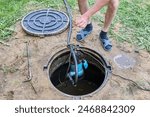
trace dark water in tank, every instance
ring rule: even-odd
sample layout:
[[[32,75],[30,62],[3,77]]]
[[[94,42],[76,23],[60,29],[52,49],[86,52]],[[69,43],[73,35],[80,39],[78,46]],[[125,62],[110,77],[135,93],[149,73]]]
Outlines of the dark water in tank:
[[[68,64],[65,64],[61,66],[57,69],[55,70],[50,79],[52,83],[57,89],[66,94],[76,96],[80,96],[92,93],[93,92],[99,88],[103,83],[104,81],[105,75],[104,71],[103,71],[97,67],[92,64],[89,63],[89,65],[88,69],[85,70],[84,75],[81,79],[79,78],[78,82],[76,87],[74,87],[68,79],[68,78],[64,77],[66,76],[66,72],[68,67]]]

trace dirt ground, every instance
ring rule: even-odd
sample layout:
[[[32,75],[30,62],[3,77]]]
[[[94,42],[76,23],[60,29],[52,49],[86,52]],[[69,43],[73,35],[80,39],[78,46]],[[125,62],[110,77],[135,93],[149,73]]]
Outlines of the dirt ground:
[[[33,100],[40,99],[44,100],[55,99],[73,99],[70,97],[65,96],[54,89],[50,82],[46,71],[43,71],[43,67],[47,62],[50,57],[58,50],[66,45],[67,34],[68,30],[58,35],[45,37],[43,38],[31,36],[25,33],[22,29],[20,22],[15,24],[15,29],[14,34],[7,43],[9,45],[0,44],[0,99],[24,100]],[[94,30],[91,35],[87,37],[87,38],[81,45],[88,47],[97,51],[111,64],[113,73],[123,76],[134,81],[139,85],[144,88],[150,89],[150,54],[143,50],[139,50],[135,47],[126,42],[122,43],[115,42],[115,39],[111,38],[112,40],[113,48],[111,52],[104,51],[98,39],[98,35],[100,31],[98,24],[93,22]],[[99,100],[122,99],[132,99],[145,100],[150,99],[150,92],[140,90],[131,82],[124,80],[117,76],[111,75],[111,76],[105,87],[101,90],[93,95],[87,96],[82,99]],[[135,64],[133,67],[126,69],[121,69],[114,61],[114,57],[120,54],[123,54],[129,56],[135,60]],[[22,83],[27,77],[27,68],[26,45],[26,41],[30,41],[29,45],[31,52],[30,54],[31,58],[32,68],[31,66],[33,76],[32,83],[37,93],[35,93],[30,83]],[[76,33],[79,29],[73,26],[73,30],[72,41],[73,43],[77,44],[75,39]],[[116,27],[115,31],[117,29],[120,27]]]

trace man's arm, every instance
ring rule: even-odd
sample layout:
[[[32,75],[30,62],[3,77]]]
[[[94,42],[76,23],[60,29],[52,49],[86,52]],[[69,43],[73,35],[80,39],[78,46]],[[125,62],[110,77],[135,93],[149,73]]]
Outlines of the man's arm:
[[[85,13],[79,18],[76,20],[76,25],[79,27],[83,28],[87,25],[89,20],[92,15],[93,15],[103,7],[107,4],[108,4],[110,0],[96,0],[95,4]]]

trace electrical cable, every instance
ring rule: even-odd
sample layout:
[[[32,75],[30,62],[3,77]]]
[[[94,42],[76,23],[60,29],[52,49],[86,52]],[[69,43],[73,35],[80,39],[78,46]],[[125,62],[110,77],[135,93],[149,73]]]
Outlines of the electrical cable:
[[[75,67],[75,80],[74,85],[76,86],[77,85],[78,77],[78,70],[77,66],[78,62],[77,64],[77,59],[74,51],[73,48],[69,48],[71,49],[71,53],[74,59]]]
[[[120,75],[116,74],[112,72],[112,75],[119,77],[124,80],[131,82],[139,89],[145,91],[150,91],[150,89],[144,88],[140,86],[134,81],[130,79],[124,77]]]
[[[67,40],[67,46],[70,46],[70,42],[72,33],[72,23],[73,25],[72,20],[72,16],[70,7],[67,2],[66,0],[63,0],[65,5],[66,9],[69,19],[69,28]]]
[[[67,46],[70,50],[72,56],[75,64],[75,78],[74,85],[76,85],[78,80],[78,68],[77,65],[78,67],[77,58],[75,54],[74,45],[70,44],[71,37],[72,31],[72,23],[73,25],[72,20],[72,16],[70,7],[67,2],[67,0],[63,0],[65,5],[66,9],[69,19],[69,28],[67,40]]]

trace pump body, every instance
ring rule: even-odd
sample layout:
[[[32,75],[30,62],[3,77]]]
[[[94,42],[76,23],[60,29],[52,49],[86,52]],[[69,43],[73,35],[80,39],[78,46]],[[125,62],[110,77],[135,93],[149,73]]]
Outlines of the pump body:
[[[78,78],[80,78],[84,75],[84,71],[88,68],[88,62],[86,60],[82,60],[80,63],[79,62],[77,66],[78,70]],[[75,66],[73,63],[70,68],[69,74],[73,79],[75,76]]]

